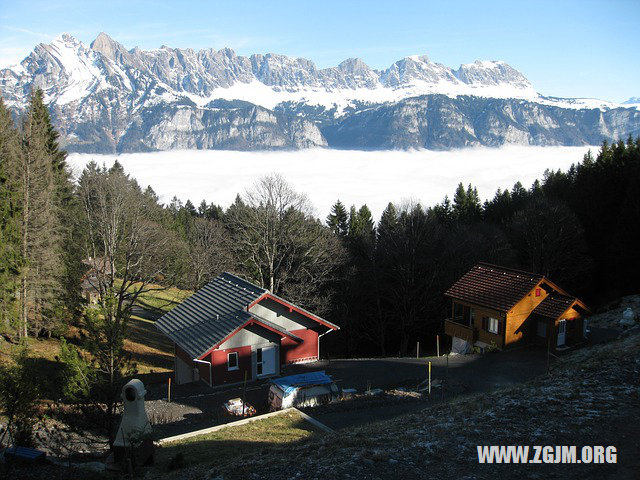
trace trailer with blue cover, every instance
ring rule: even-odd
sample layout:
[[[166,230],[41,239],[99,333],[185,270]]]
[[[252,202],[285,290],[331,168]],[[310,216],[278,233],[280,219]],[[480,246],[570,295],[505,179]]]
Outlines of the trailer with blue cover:
[[[335,401],[340,398],[340,392],[338,387],[332,379],[323,371],[316,371],[279,378],[272,380],[268,400],[269,406],[271,411],[294,407],[301,407],[314,406]]]

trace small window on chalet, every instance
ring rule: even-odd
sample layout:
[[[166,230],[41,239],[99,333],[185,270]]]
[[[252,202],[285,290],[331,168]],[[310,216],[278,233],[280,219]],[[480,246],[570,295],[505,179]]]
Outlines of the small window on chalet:
[[[498,334],[499,330],[499,320],[489,316],[487,326],[487,331],[494,334]]]
[[[234,370],[238,370],[239,369],[238,362],[238,354],[237,352],[233,352],[228,354],[228,356],[227,367],[228,371]]]

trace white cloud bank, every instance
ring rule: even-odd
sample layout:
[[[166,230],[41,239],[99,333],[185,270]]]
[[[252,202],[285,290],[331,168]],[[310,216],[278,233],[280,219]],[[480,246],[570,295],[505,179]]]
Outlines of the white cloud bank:
[[[451,198],[459,182],[476,186],[482,200],[492,198],[497,188],[511,188],[518,179],[527,189],[537,177],[541,179],[545,169],[567,169],[571,164],[579,162],[589,149],[596,153],[600,147],[540,147],[508,146],[501,148],[472,148],[442,152],[426,151],[354,151],[319,149],[285,152],[249,152],[202,150],[177,150],[160,152],[113,155],[71,154],[68,161],[76,176],[90,160],[111,166],[116,158],[131,175],[144,187],[151,185],[163,203],[168,203],[174,195],[184,201],[190,199],[197,206],[202,199],[225,207],[232,203],[238,193],[243,193],[262,176],[276,172],[281,174],[296,190],[307,194],[315,206],[317,216],[324,219],[338,198],[347,206],[367,204],[377,220],[389,201],[417,200],[424,206],[431,206],[441,201],[446,194]]]

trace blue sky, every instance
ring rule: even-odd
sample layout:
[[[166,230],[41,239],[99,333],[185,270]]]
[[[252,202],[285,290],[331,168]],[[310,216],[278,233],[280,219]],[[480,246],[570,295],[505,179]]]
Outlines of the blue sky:
[[[65,31],[89,44],[103,30],[128,48],[152,49],[164,45],[197,49],[231,47],[239,54],[274,52],[311,59],[321,68],[335,65],[348,57],[360,57],[373,68],[381,69],[408,55],[426,54],[434,61],[453,67],[476,60],[504,60],[522,72],[542,94],[571,97],[594,97],[618,102],[640,94],[640,0],[470,1],[289,1],[166,1],[138,0],[102,2],[41,0],[21,1],[0,0],[0,66],[20,61],[37,43],[48,42]]]

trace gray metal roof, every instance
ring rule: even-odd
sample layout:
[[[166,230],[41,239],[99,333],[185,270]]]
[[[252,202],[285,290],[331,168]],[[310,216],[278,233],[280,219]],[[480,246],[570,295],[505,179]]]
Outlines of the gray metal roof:
[[[251,319],[252,315],[245,310],[247,306],[265,294],[267,290],[254,285],[234,275],[225,272],[204,286],[183,302],[157,320],[155,324],[158,329],[166,335],[194,358],[198,358],[235,330]]]

